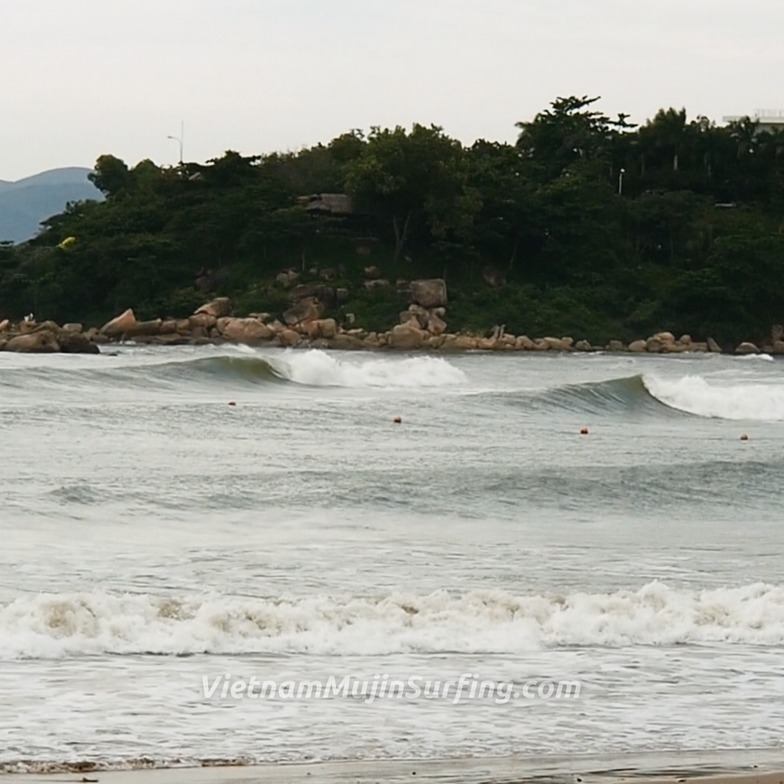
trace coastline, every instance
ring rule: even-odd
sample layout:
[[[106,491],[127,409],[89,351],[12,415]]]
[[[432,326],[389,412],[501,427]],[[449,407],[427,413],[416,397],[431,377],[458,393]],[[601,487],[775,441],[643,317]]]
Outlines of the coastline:
[[[784,780],[784,762],[778,750],[745,750],[741,751],[659,752],[561,757],[524,757],[405,760],[399,759],[267,763],[247,766],[239,765],[205,764],[199,767],[143,768],[116,770],[96,769],[53,773],[0,773],[0,781],[20,780],[28,784],[47,784],[97,781],[104,784],[278,784],[313,782],[368,784],[372,782],[388,784],[412,780],[458,784],[508,784],[528,782],[560,784],[647,784],[687,784],[698,781],[702,784],[782,784]]]
[[[728,350],[709,337],[704,341],[694,341],[690,335],[675,336],[673,332],[662,332],[626,343],[616,339],[595,345],[584,339],[576,340],[572,336],[535,338],[507,333],[503,326],[496,326],[489,336],[463,332],[430,331],[412,316],[408,321],[401,313],[401,323],[384,332],[375,332],[356,327],[344,329],[333,318],[314,318],[292,324],[270,319],[269,314],[253,314],[243,317],[221,314],[230,313],[230,306],[217,305],[213,302],[205,305],[187,319],[138,321],[130,308],[100,328],[92,327],[86,329],[78,323],[37,322],[29,318],[14,324],[7,319],[0,323],[0,352],[37,353],[101,353],[101,347],[125,343],[160,346],[240,344],[264,348],[296,348],[345,351],[420,351],[438,354],[472,352],[560,353],[595,353],[599,352],[668,355],[695,354],[784,355],[784,343],[774,326],[768,340],[758,345],[747,340]]]

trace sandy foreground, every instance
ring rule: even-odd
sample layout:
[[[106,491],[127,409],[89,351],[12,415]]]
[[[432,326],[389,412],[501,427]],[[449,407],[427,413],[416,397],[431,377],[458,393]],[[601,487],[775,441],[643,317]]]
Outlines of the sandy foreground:
[[[445,784],[510,784],[526,782],[533,784],[646,784],[688,784],[697,780],[702,784],[784,784],[784,749],[752,751],[652,753],[616,756],[528,757],[434,760],[395,760],[276,764],[240,767],[206,767],[49,774],[0,774],[0,781],[9,784],[78,784],[97,781],[101,784],[304,784],[394,784],[405,781],[441,782]]]

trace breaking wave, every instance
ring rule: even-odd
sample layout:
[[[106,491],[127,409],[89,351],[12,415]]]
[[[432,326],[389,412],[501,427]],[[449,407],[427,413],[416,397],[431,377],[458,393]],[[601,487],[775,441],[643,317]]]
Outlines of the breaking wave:
[[[33,381],[37,386],[53,384],[60,388],[71,385],[80,388],[94,385],[131,387],[135,389],[177,387],[190,382],[221,384],[243,382],[247,384],[286,383],[318,387],[379,388],[422,388],[458,385],[467,381],[464,373],[444,359],[428,356],[401,358],[338,358],[320,350],[294,351],[273,355],[265,355],[251,350],[213,356],[202,356],[139,364],[120,360],[120,364],[106,365],[12,368],[4,371],[2,386],[17,387]]]
[[[721,642],[777,646],[784,644],[784,587],[760,583],[739,587],[700,591],[678,590],[654,581],[638,590],[622,590],[615,593],[518,596],[498,590],[473,591],[460,596],[441,591],[422,596],[395,593],[375,598],[324,596],[254,598],[229,596],[176,598],[98,593],[23,596],[0,606],[0,655],[1,659],[50,658],[103,654],[193,655],[198,654],[289,653],[378,655],[405,652],[515,653],[567,646],[607,646],[697,644]]]
[[[646,389],[655,398],[671,408],[699,416],[735,420],[784,421],[784,385],[776,385],[769,383],[747,383],[728,386],[719,386],[710,384],[701,376],[687,376],[676,380],[647,376],[643,380]]]
[[[582,414],[638,414],[658,416],[668,413],[672,415],[685,414],[702,417],[732,420],[750,420],[771,421],[784,420],[784,386],[758,382],[732,385],[713,385],[700,376],[688,376],[676,379],[658,377],[651,375],[637,375],[604,381],[562,386],[533,394],[527,393],[521,397],[517,392],[512,402],[532,408],[564,410]]]
[[[294,351],[275,356],[246,353],[197,358],[154,366],[154,372],[156,377],[222,380],[244,381],[256,384],[267,382],[291,383],[316,387],[378,388],[405,388],[436,387],[463,383],[466,379],[464,373],[444,359],[425,356],[400,359],[351,360],[334,357],[323,351],[314,349],[306,351]],[[137,369],[141,372],[149,372],[150,366]]]

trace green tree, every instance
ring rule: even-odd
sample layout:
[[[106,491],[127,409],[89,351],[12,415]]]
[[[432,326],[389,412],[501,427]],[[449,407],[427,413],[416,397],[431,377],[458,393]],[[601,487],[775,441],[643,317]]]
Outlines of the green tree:
[[[130,181],[130,174],[127,164],[115,156],[107,154],[100,156],[97,160],[93,171],[88,174],[88,179],[102,192],[109,198],[115,196],[124,190]]]
[[[602,113],[591,108],[601,97],[572,96],[554,100],[549,109],[540,113],[530,122],[519,122],[515,125],[520,131],[517,141],[518,148],[535,163],[543,180],[549,180],[559,176],[576,163],[582,161],[598,161],[609,164],[613,141],[618,133],[632,126],[626,122],[628,115],[621,114],[614,121]],[[601,172],[607,172],[608,168],[602,168]]]
[[[394,129],[373,128],[361,155],[350,164],[347,171],[347,187],[359,209],[367,210],[391,226],[394,238],[394,261],[398,261],[413,235],[433,240],[464,239],[469,237],[473,221],[480,203],[476,193],[468,185],[468,167],[462,144],[444,134],[440,127],[415,124],[409,134],[400,125]]]

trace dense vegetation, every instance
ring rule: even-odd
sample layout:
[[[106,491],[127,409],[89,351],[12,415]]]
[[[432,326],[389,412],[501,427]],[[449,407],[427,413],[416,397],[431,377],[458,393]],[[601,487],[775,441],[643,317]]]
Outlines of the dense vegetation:
[[[664,328],[727,341],[761,336],[784,317],[784,134],[760,130],[750,119],[720,127],[701,117],[688,121],[685,110],[663,109],[643,127],[631,127],[623,115],[613,120],[595,109],[595,98],[558,98],[532,121],[520,123],[516,145],[481,140],[467,148],[435,126],[354,131],[300,152],[247,157],[231,152],[208,162],[160,168],[147,159],[130,168],[115,156],[101,155],[91,178],[106,196],[105,202],[79,202],[47,221],[37,238],[21,246],[0,245],[0,317],[34,312],[39,317],[96,322],[131,305],[143,317],[186,314],[212,294],[230,295],[240,311],[281,311],[288,292],[274,277],[286,268],[320,276],[351,293],[333,312],[354,312],[363,327],[391,327],[402,302],[395,280],[443,275],[450,289],[449,328],[486,329],[503,322],[514,333],[565,334],[597,340],[639,337]],[[297,200],[301,195],[344,192],[351,196],[353,213],[312,215]],[[362,286],[364,267],[376,264],[392,285]]]

